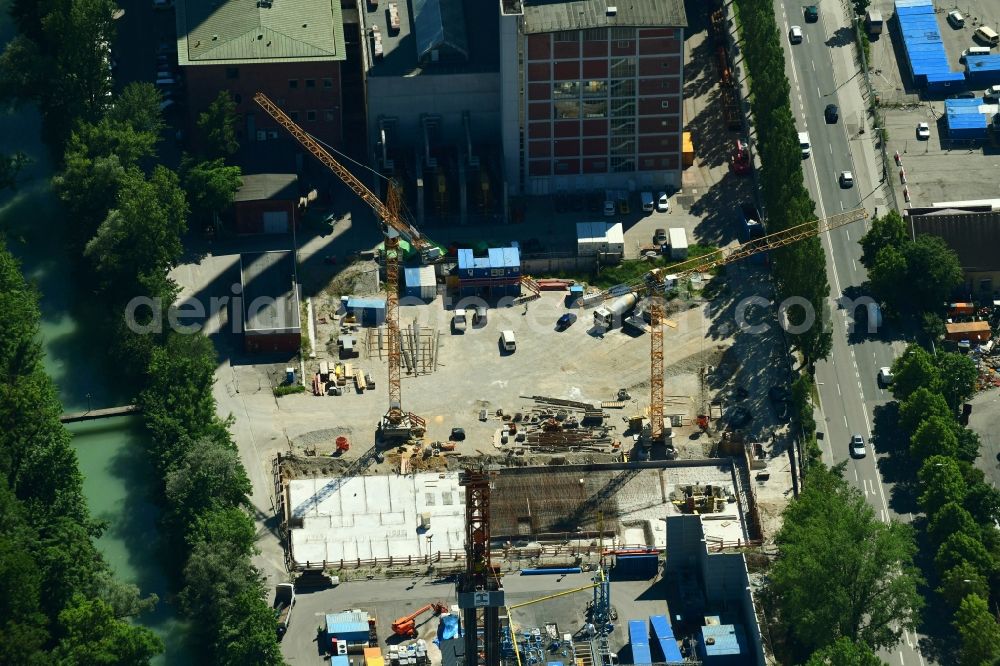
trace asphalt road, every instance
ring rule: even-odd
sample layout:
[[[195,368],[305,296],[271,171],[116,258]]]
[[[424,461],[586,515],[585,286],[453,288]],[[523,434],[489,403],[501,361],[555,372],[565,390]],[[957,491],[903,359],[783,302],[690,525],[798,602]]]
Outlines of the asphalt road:
[[[783,26],[793,111],[800,130],[809,132],[813,152],[803,163],[806,183],[817,205],[817,214],[821,219],[865,204],[871,214],[880,174],[871,174],[862,162],[862,151],[872,149],[870,140],[859,140],[858,128],[865,127],[864,106],[853,72],[833,50],[855,48],[844,39],[846,22],[840,3],[821,3],[819,23],[805,23],[800,2],[776,0],[779,26]],[[816,377],[824,421],[818,424],[825,463],[834,464],[847,460],[847,479],[861,489],[881,520],[912,521],[911,514],[898,515],[891,506],[892,487],[881,479],[876,455],[869,443],[865,458],[851,458],[848,447],[852,434],[861,434],[870,443],[874,408],[890,400],[891,395],[877,384],[878,368],[891,365],[895,355],[892,343],[885,340],[885,332],[869,332],[865,306],[845,307],[845,301],[866,296],[860,289],[867,276],[860,262],[861,248],[858,242],[868,227],[867,219],[827,233],[821,239],[827,255],[827,271],[833,299],[828,316],[833,335],[833,349],[828,359],[816,365]],[[911,665],[927,663],[917,647],[918,636],[904,631],[904,640],[892,651],[879,656],[890,664]],[[793,24],[801,26],[805,37],[800,44],[788,44],[788,31]],[[855,181],[853,188],[842,188],[837,179],[841,171],[852,171]],[[839,120],[828,124],[823,113],[829,103],[839,106]]]

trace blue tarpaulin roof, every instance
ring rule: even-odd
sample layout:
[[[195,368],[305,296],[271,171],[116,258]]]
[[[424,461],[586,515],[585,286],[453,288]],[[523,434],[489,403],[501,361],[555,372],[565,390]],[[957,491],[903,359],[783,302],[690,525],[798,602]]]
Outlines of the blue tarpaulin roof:
[[[743,632],[741,625],[707,625],[702,627],[702,635],[700,645],[706,657],[742,654]],[[715,639],[710,644],[705,640],[709,638]]]
[[[895,9],[904,43],[904,49],[916,84],[960,82],[964,80],[964,74],[960,72],[953,72],[948,61],[932,0],[896,0]]]
[[[349,297],[347,304],[347,308],[352,309],[385,309],[386,305],[384,299],[370,298]]]
[[[994,54],[989,55],[970,55],[966,56],[966,68],[969,73],[977,71],[1000,71],[1000,55]]]
[[[504,247],[502,248],[489,248],[487,257],[475,257],[472,249],[459,249],[457,253],[458,270],[477,269],[506,268],[520,267],[519,249],[512,247]]]

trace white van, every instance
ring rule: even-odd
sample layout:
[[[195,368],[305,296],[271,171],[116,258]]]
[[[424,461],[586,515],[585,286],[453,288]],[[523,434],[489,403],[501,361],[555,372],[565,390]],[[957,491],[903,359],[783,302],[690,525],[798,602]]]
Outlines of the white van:
[[[980,26],[974,33],[974,38],[983,43],[993,46],[1000,44],[1000,35],[992,29],[986,26]]]
[[[806,132],[799,132],[798,135],[799,145],[800,143],[801,154],[803,158],[807,158],[811,153],[811,146],[808,133]]]
[[[502,330],[500,338],[500,345],[505,352],[512,353],[516,350],[516,342],[514,332],[511,330]]]
[[[652,192],[641,192],[640,195],[642,207],[642,210],[647,213],[653,212],[655,208],[654,198]]]
[[[985,56],[991,54],[991,48],[980,46],[974,46],[964,50],[960,58],[960,62],[965,62],[967,56]]]

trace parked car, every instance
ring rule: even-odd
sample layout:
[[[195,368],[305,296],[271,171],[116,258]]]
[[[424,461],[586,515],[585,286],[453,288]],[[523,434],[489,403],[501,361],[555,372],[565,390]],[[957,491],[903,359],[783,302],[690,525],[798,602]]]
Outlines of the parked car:
[[[653,240],[655,245],[660,246],[667,242],[667,234],[666,229],[662,228],[657,228],[654,233]]]
[[[461,441],[465,440],[466,436],[464,429],[456,427],[457,428],[452,428],[449,439],[453,441]]]
[[[848,171],[842,171],[839,176],[839,183],[842,188],[847,189],[852,188],[854,184],[854,180],[852,172]]]
[[[795,44],[801,43],[803,39],[802,27],[796,25],[792,25],[789,32],[789,37],[790,43]]]
[[[916,135],[918,139],[924,140],[928,140],[930,137],[930,131],[928,123],[924,122],[917,123],[916,131]]]
[[[615,215],[616,211],[615,202],[607,199],[604,203],[603,213],[605,217],[606,216],[611,217]]]
[[[951,10],[947,15],[947,21],[953,28],[958,29],[964,27],[965,23],[965,19],[961,12],[957,10]]]
[[[618,212],[623,215],[627,215],[630,211],[629,204],[627,198],[620,198],[618,201]]]
[[[850,446],[850,453],[852,457],[859,458],[865,457],[867,452],[865,442],[863,436],[859,434],[854,434],[851,439]]]
[[[1000,102],[1000,85],[992,85],[984,91],[984,101],[986,101],[994,104]]]
[[[660,192],[657,196],[657,202],[656,206],[658,212],[669,212],[669,199],[668,195],[664,192]]]
[[[966,91],[958,93],[949,96],[949,99],[975,99],[976,95],[973,91]],[[964,61],[964,52],[962,58]]]
[[[775,412],[778,422],[785,423],[789,421],[791,417],[791,392],[786,386],[776,385],[769,388],[768,395]]]
[[[573,313],[564,313],[558,320],[555,328],[559,331],[563,331],[573,325],[577,320],[577,315]]]
[[[836,104],[830,104],[825,107],[824,113],[825,119],[827,123],[836,123],[839,118],[839,110]]]
[[[817,22],[819,14],[818,13],[818,9],[816,5],[812,5],[804,7],[804,15],[806,22]]]

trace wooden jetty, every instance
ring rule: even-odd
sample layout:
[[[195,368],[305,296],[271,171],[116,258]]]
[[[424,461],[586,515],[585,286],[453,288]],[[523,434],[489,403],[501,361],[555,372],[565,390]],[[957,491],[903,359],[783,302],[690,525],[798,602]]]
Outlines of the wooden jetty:
[[[122,406],[91,410],[82,412],[66,413],[60,417],[61,423],[70,423],[122,416],[138,413],[140,410],[139,405],[131,404]]]

